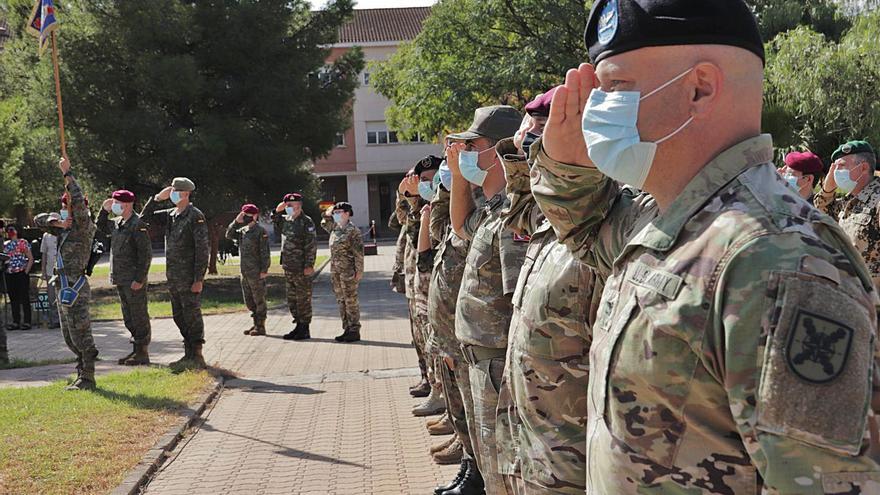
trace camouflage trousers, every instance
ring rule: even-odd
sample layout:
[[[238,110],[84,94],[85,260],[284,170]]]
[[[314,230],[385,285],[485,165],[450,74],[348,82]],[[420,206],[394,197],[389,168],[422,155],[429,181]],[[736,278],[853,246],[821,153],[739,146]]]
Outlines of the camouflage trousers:
[[[119,295],[124,324],[131,335],[131,342],[138,345],[148,345],[151,341],[151,324],[148,309],[148,294],[146,284],[141,290],[133,291],[129,285],[116,285],[117,293]]]
[[[471,391],[468,380],[459,381],[459,374],[448,367],[446,362],[438,357],[437,369],[444,393],[448,414],[452,421],[453,428],[462,444],[467,457],[474,458],[473,446],[470,439],[464,401],[464,395],[469,396]],[[466,363],[459,361],[456,366],[466,368]]]
[[[331,275],[331,281],[336,298],[344,330],[351,332],[359,332],[361,328],[358,290],[359,282],[356,281],[353,274],[342,274],[333,272]]]
[[[508,493],[499,470],[498,457],[498,448],[496,440],[496,413],[505,360],[503,356],[479,361],[468,366],[468,375],[471,391],[472,403],[467,415],[468,426],[471,432],[470,436],[477,464],[484,479],[486,495],[495,495]]]
[[[302,270],[291,271],[285,270],[287,304],[292,317],[297,323],[310,324],[312,319],[312,288],[313,284],[312,277],[304,275]]]
[[[93,379],[95,363],[98,353],[91,330],[90,309],[90,286],[87,280],[80,290],[74,305],[69,306],[62,304],[59,298],[57,303],[62,335],[67,346],[77,356],[77,369]],[[60,289],[60,285],[55,288]]]
[[[204,344],[204,323],[201,308],[201,293],[193,293],[191,290],[191,284],[169,282],[169,290],[172,306],[173,319],[181,334],[184,340],[192,344]]]
[[[246,276],[242,274],[240,280],[244,302],[246,306],[251,313],[251,316],[256,326],[264,326],[267,315],[266,288],[266,281],[258,275],[250,275]]]

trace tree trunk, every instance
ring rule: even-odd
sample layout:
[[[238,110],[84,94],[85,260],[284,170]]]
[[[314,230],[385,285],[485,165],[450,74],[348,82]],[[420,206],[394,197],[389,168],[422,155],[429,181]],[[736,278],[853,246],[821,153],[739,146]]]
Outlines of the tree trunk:
[[[218,221],[219,219],[215,217],[208,222],[208,227],[210,243],[210,253],[208,271],[209,274],[214,275],[218,274],[217,265],[220,238],[225,232],[225,230]]]

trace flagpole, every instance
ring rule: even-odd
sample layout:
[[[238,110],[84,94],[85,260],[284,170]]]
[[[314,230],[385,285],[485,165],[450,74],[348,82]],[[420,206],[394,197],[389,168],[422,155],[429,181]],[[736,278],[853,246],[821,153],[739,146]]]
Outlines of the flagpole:
[[[66,143],[64,124],[62,98],[61,92],[57,45],[56,38],[56,30],[51,31],[52,54],[54,70],[54,74],[56,94],[57,109],[59,124],[60,140],[62,156],[67,156]]]

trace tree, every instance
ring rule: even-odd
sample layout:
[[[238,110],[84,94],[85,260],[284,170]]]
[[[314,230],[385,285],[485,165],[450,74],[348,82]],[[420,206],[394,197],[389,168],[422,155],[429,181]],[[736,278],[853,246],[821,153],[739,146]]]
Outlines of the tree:
[[[361,51],[351,50],[325,67],[330,45],[336,40],[339,26],[351,16],[352,0],[335,0],[316,13],[305,0],[152,0],[146,3],[123,0],[83,0],[64,4],[60,14],[63,29],[59,35],[66,120],[71,137],[71,155],[101,192],[124,187],[143,197],[155,193],[175,176],[188,176],[197,183],[195,200],[208,217],[214,244],[211,267],[215,269],[216,245],[223,231],[223,214],[249,201],[264,207],[274,206],[283,193],[299,190],[314,198],[317,184],[308,163],[332,151],[334,136],[350,125],[349,105],[363,64]],[[9,54],[33,61],[33,56],[13,51]]]
[[[777,146],[784,149],[807,148],[827,159],[840,143],[853,139],[865,139],[880,145],[880,102],[876,99],[880,91],[880,13],[876,12],[859,17],[852,28],[836,43],[805,27],[800,27],[777,37],[772,43],[767,65],[764,128],[774,135]]]
[[[469,125],[476,107],[492,104],[509,104],[520,107],[536,95],[562,82],[566,70],[587,59],[582,34],[590,11],[581,0],[562,0],[554,2],[539,0],[443,0],[434,6],[419,35],[413,42],[404,45],[387,61],[377,64],[372,76],[377,90],[393,102],[385,114],[390,126],[408,136],[420,132],[425,135],[432,135]]]

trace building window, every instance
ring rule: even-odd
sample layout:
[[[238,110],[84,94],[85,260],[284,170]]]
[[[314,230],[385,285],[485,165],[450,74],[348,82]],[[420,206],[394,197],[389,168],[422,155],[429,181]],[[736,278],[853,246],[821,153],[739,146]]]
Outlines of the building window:
[[[364,72],[363,75],[363,85],[366,86],[370,86],[370,75],[372,75],[368,72]]]
[[[344,133],[336,133],[335,137],[334,142],[335,147],[342,148],[346,147],[345,141],[345,137]]]
[[[374,145],[396,144],[419,143],[425,143],[428,141],[420,133],[408,140],[399,137],[397,131],[390,131],[384,121],[366,122],[367,132],[367,145]]]

